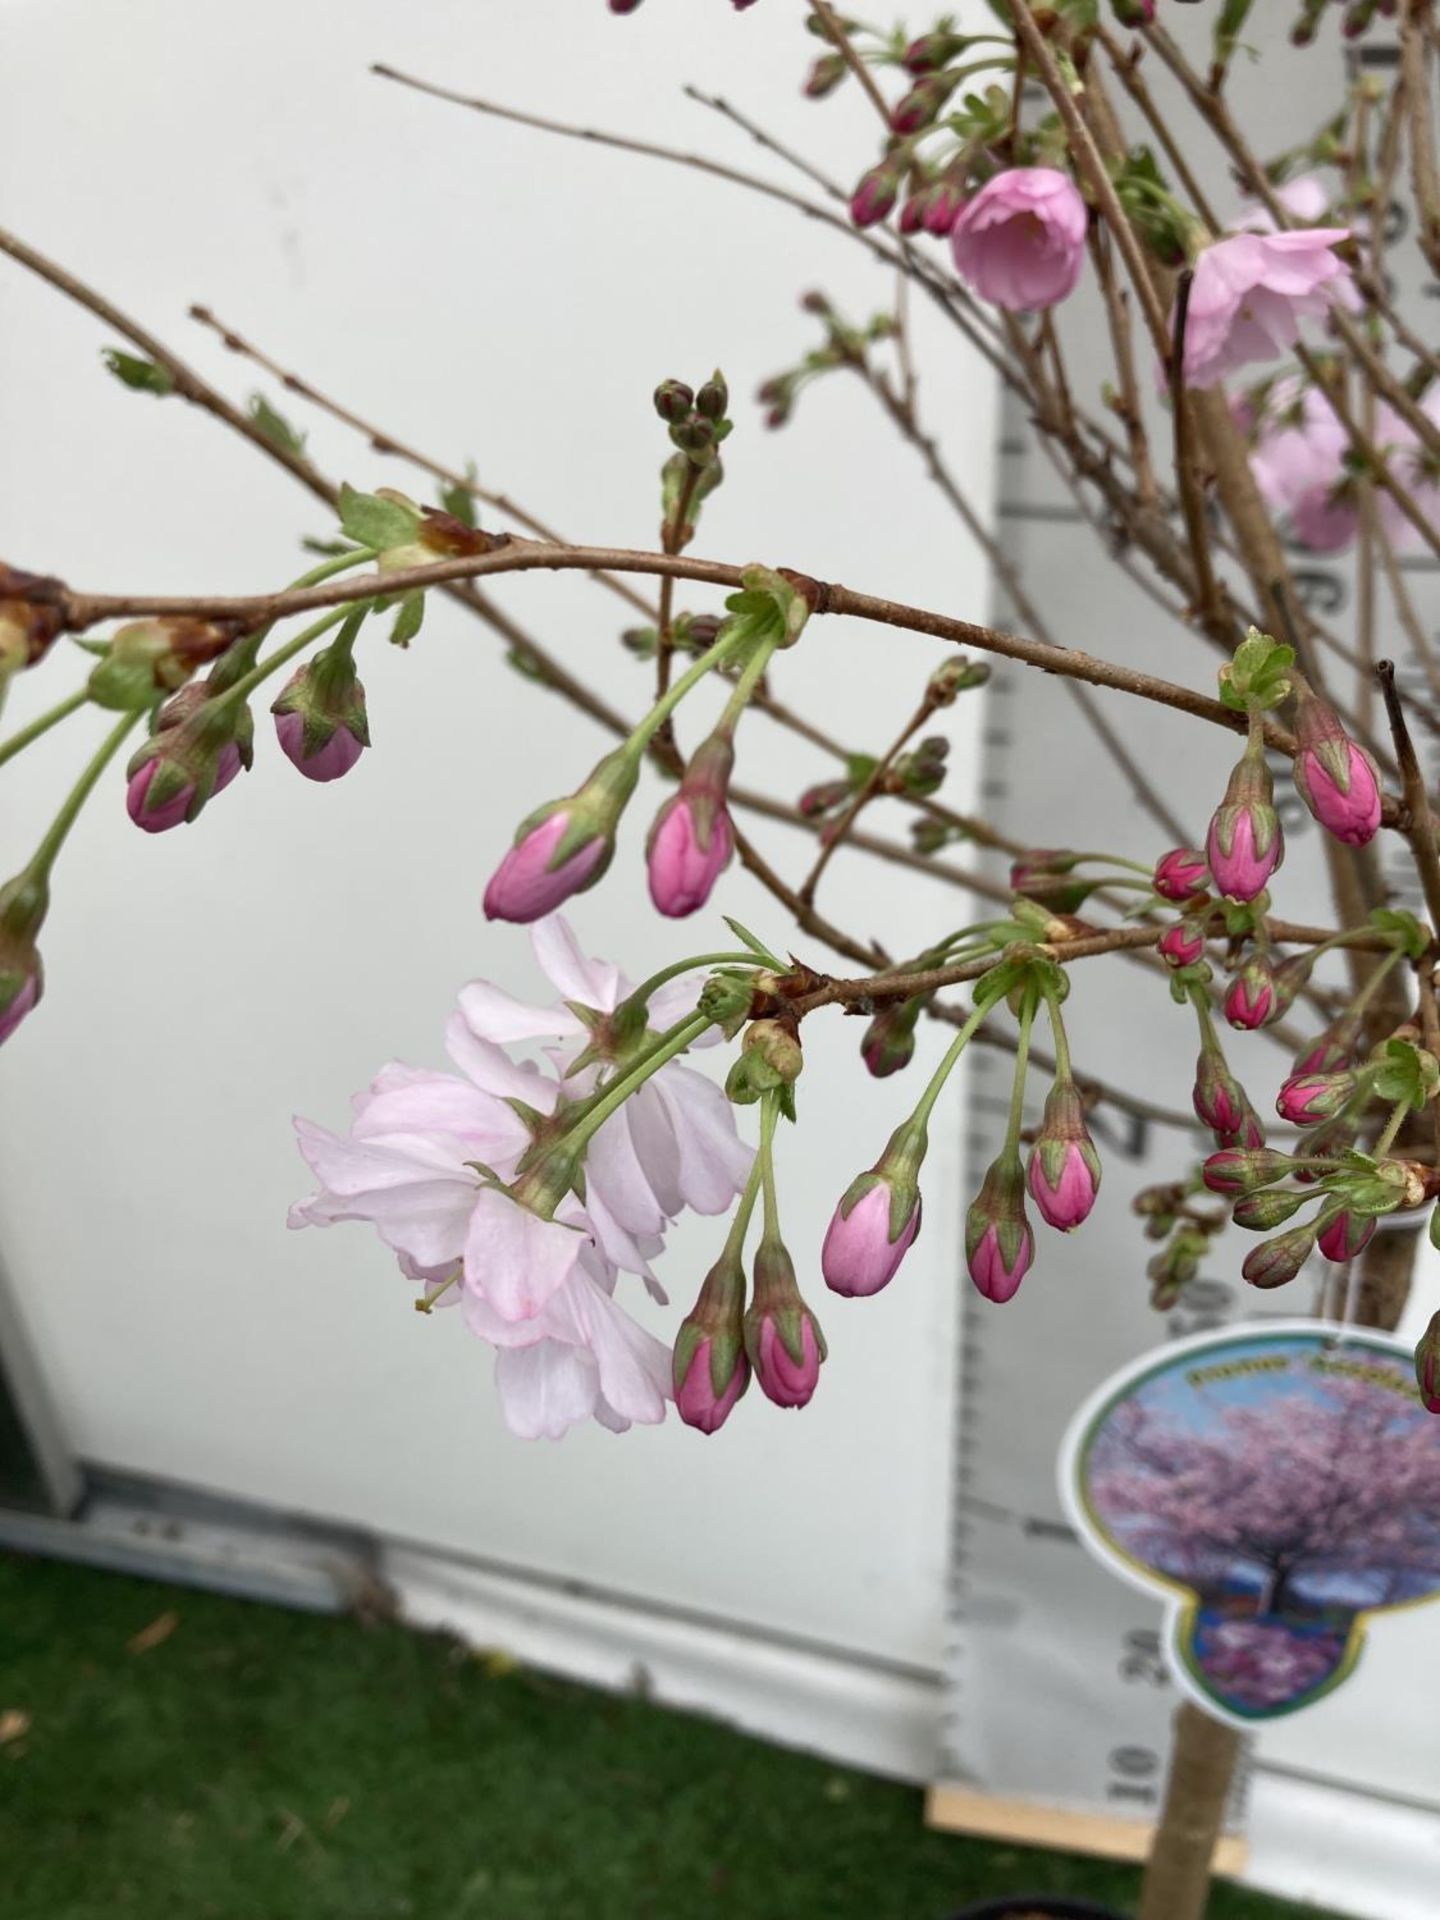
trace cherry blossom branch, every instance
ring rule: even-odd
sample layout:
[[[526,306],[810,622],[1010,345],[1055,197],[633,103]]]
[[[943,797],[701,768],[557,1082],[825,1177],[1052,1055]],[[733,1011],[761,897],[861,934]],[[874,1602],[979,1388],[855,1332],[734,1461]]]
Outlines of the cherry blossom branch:
[[[559,546],[499,535],[490,551],[280,594],[216,595],[102,594],[61,589],[52,596],[72,630],[80,631],[111,618],[190,616],[232,619],[259,626],[298,612],[522,571],[610,571],[680,578],[733,589],[742,585],[742,567],[691,556],[587,545]],[[1117,691],[1204,719],[1231,732],[1245,732],[1246,720],[1214,698],[1142,671],[1106,662],[1077,649],[1067,649],[782,569],[809,601],[814,615],[848,615],[996,654],[1058,676]],[[1296,749],[1293,735],[1273,722],[1266,722],[1266,744],[1292,758]],[[1386,820],[1394,821],[1394,801]]]
[[[1403,0],[1400,28],[1401,72],[1407,110],[1412,189],[1416,203],[1418,243],[1432,271],[1440,275],[1440,166],[1437,161],[1431,99],[1428,46],[1435,24],[1433,0]]]

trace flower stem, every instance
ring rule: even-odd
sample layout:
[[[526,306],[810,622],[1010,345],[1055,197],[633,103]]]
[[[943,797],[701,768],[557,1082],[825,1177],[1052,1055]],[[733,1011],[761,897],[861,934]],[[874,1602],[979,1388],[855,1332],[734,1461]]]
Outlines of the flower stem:
[[[687,1048],[712,1022],[706,1014],[692,1014],[686,1016],[668,1031],[644,1054],[613,1082],[601,1090],[581,1112],[563,1139],[565,1149],[579,1156],[595,1133],[642,1084],[670,1060]]]
[[[1371,1149],[1372,1158],[1381,1158],[1389,1151],[1405,1120],[1411,1110],[1411,1103],[1407,1098],[1397,1102],[1388,1119],[1384,1128]]]
[[[776,649],[774,643],[760,643],[755,648],[740,674],[717,723],[715,732],[727,735],[731,733],[764,674]]]
[[[778,1113],[778,1093],[772,1092],[763,1095],[761,1105],[761,1133],[759,1156],[764,1207],[764,1240],[777,1242],[780,1237],[778,1206],[773,1164],[773,1142]]]
[[[742,1260],[744,1244],[762,1184],[764,1163],[761,1155],[757,1153],[754,1159],[727,1236],[721,1259]]]
[[[977,1004],[956,1036],[918,1102],[912,1117],[912,1124],[923,1129],[951,1073],[957,1064],[966,1046],[993,1007],[995,996],[982,999],[977,993]]]
[[[758,958],[752,951],[737,952],[718,952],[700,955],[673,963],[650,976],[624,998],[629,1001],[645,1005],[660,987],[689,971],[726,964],[744,964],[758,969],[760,965]]]
[[[1036,1010],[1037,996],[1034,987],[1027,987],[1019,1014],[1014,1077],[1003,1154],[1007,1158],[1017,1153],[1022,1124],[1031,1031]]]
[[[28,875],[41,881],[47,880],[56,858],[87,799],[107,766],[142,715],[136,712],[125,714],[107,736],[66,798],[26,869]]]
[[[634,730],[627,741],[625,750],[637,758],[645,751],[655,734],[670,716],[681,700],[743,640],[744,635],[732,628],[722,631],[716,640],[656,702],[649,713]]]
[[[0,744],[0,765],[2,765],[71,714],[88,702],[88,689],[82,688],[48,710]]]
[[[1073,1077],[1068,1039],[1061,1014],[1059,996],[1051,991],[1044,996],[1051,1030],[1056,1061],[1056,1081],[1069,1082]]]
[[[332,628],[355,617],[350,607],[343,607],[330,612],[276,649],[233,684],[216,695],[210,704],[214,710],[241,702],[281,666]]]

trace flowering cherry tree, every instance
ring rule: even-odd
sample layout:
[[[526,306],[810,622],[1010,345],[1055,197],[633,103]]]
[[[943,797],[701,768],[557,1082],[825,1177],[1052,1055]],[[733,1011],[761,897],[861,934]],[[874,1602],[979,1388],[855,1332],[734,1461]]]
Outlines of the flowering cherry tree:
[[[1315,1252],[1357,1267],[1361,1317],[1394,1325],[1416,1238],[1375,1222],[1435,1220],[1440,1037],[1435,988],[1440,846],[1414,729],[1440,727],[1440,666],[1403,564],[1440,555],[1440,360],[1393,290],[1403,256],[1440,275],[1434,0],[1292,0],[1290,44],[1265,53],[1266,85],[1316,94],[1312,134],[1278,155],[1232,83],[1262,12],[1248,0],[992,0],[975,26],[947,16],[884,33],[819,0],[751,9],[734,25],[781,59],[811,36],[796,74],[806,113],[842,87],[866,98],[875,141],[834,181],[791,138],[710,101],[774,163],[764,174],[575,126],[380,66],[381,80],[532,129],[698,169],[840,232],[894,277],[894,301],[858,319],[815,290],[802,301],[813,344],[760,388],[764,424],[784,428],[818,382],[858,381],[995,567],[1018,631],[840,585],[785,566],[783,525],[760,563],[694,552],[732,432],[756,426],[722,377],[660,379],[646,429],[662,441],[660,540],[651,552],[563,538],[527,507],[390,436],[197,308],[230,349],[410,468],[412,490],[338,484],[266,398],[240,408],[152,332],[14,234],[0,250],[104,322],[109,372],[136,392],[205,411],[332,510],[333,538],[297,580],[236,595],[94,592],[8,564],[0,575],[0,695],[24,674],[69,675],[55,702],[0,740],[0,766],[60,725],[107,717],[27,863],[0,890],[0,1040],[43,1046],[41,945],[58,857],[92,794],[153,836],[230,804],[256,757],[254,701],[269,700],[279,754],[312,783],[361,777],[370,738],[361,663],[379,628],[406,647],[441,594],[494,630],[530,680],[588,714],[609,739],[593,768],[547,768],[483,890],[490,920],[528,925],[558,1004],[529,1010],[475,981],[445,1028],[451,1071],[384,1066],[340,1133],[301,1121],[300,1146],[318,1186],[293,1224],[370,1223],[427,1309],[444,1306],[494,1351],[506,1415],[520,1433],[553,1436],[591,1415],[615,1429],[665,1414],[713,1436],[754,1381],[779,1406],[804,1407],[826,1360],[816,1286],[852,1300],[892,1285],[920,1229],[929,1119],[969,1044],[1004,1046],[1016,1063],[1002,1151],[979,1175],[963,1238],[971,1282],[1000,1308],[1043,1262],[1044,1234],[1082,1229],[1102,1185],[1090,1116],[1107,1105],[1172,1127],[1176,1177],[1142,1197],[1155,1304],[1173,1305],[1229,1222],[1261,1237],[1234,1265],[1259,1290],[1290,1284]],[[1194,671],[1175,681],[1074,648],[1047,621],[946,464],[920,403],[909,308],[919,300],[994,371],[1110,557],[1194,643]],[[1148,856],[1026,843],[944,800],[947,710],[983,683],[992,657],[1057,677],[1129,784]],[[909,1065],[921,1016],[953,1026],[950,1049],[868,1170],[836,1169],[837,1208],[818,1258],[794,1262],[780,1227],[781,1126],[800,1112],[805,1022],[839,1013],[863,1016],[862,1068],[878,1078]],[[651,901],[672,922],[723,904],[727,868],[740,861],[774,898],[776,924],[676,960],[637,985],[581,952],[557,911],[632,852],[631,811],[647,763],[675,783],[643,837]],[[1063,1008],[1073,968],[1109,961],[1172,1001],[1199,1041],[1188,1113],[1072,1060]],[[857,847],[953,885],[940,851],[965,842],[1009,856],[1009,885],[962,870],[975,907],[923,952],[897,956],[836,922],[818,902],[829,863]],[[583,572],[626,611],[625,646],[654,662],[649,710],[635,718],[486,594],[492,578],[558,568]],[[836,617],[927,636],[937,651],[900,736],[858,754],[829,734],[810,635]],[[1132,721],[1150,702],[1233,738],[1236,760],[1203,834],[1177,821]],[[656,1263],[668,1226],[686,1210],[728,1218],[718,1256],[666,1347],[628,1315],[626,1289],[662,1287]],[[1285,918],[1276,766],[1323,831],[1335,911],[1325,926]],[[753,709],[834,757],[834,776],[797,795],[756,794],[734,778]],[[1347,627],[1306,593],[1297,555],[1353,550],[1363,585]],[[747,837],[744,817],[757,809],[813,836],[813,859],[784,874]],[[1221,1541],[1243,1488],[1208,1455],[1190,1492]],[[1320,49],[1387,33],[1394,63],[1341,83]],[[1377,854],[1382,834],[1406,849],[1424,918],[1394,906]],[[1193,1861],[1147,1891],[1147,1918],[1197,1913]],[[1272,1119],[1246,1091],[1274,1048],[1291,1063]],[[1440,1412],[1440,1316],[1416,1354],[1424,1405]],[[1083,305],[1103,317],[1104,365],[1074,351],[1069,317]],[[725,687],[721,717],[697,739],[687,699],[706,681]],[[911,845],[861,829],[879,802],[910,814]],[[725,1089],[686,1059],[717,1039]],[[1041,1125],[1024,1128],[1031,1075],[1047,1084]],[[1405,1436],[1374,1435],[1365,1458],[1404,1458]],[[1336,1458],[1314,1446],[1295,1469],[1330,1477]]]

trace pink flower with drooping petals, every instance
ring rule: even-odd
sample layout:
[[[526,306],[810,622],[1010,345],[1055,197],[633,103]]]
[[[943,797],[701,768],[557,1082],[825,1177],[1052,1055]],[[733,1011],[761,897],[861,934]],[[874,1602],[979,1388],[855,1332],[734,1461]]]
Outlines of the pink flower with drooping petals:
[[[891,1238],[893,1185],[882,1176],[876,1176],[873,1184],[846,1210],[845,1199],[838,1205],[827,1230],[822,1250],[822,1274],[829,1289],[846,1297],[870,1297],[890,1283],[918,1232],[921,1224],[922,1206],[918,1191],[896,1237]]]
[[[1350,236],[1347,228],[1310,228],[1266,234],[1247,232],[1235,233],[1203,249],[1196,262],[1186,324],[1184,378],[1189,387],[1208,388],[1247,365],[1273,360],[1297,342],[1303,319],[1323,316],[1340,287],[1349,283],[1349,270],[1332,249]]]
[[[684,917],[702,908],[733,853],[734,839],[730,816],[722,803],[711,816],[707,842],[702,846],[700,826],[692,797],[682,791],[669,798],[658,813],[647,850],[649,894],[657,910],[668,917]]]
[[[951,242],[957,270],[981,297],[1008,311],[1032,311],[1047,308],[1067,298],[1078,282],[1084,263],[1088,216],[1084,200],[1069,177],[1055,168],[1012,168],[995,176],[964,205],[952,229]]]
[[[547,816],[508,851],[488,883],[483,897],[486,917],[527,924],[544,917],[587,884],[607,855],[609,844],[599,833],[557,865],[553,858],[569,827],[569,814],[563,810]]]

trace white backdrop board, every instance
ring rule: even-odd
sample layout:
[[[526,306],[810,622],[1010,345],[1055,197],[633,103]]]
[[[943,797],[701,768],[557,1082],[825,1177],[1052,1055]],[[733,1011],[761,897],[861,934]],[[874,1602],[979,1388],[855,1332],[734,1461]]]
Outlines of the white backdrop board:
[[[0,1066],[0,1240],[72,1445],[87,1460],[353,1522],[529,1573],[820,1648],[876,1671],[929,1681],[940,1661],[955,1243],[937,1224],[900,1287],[868,1306],[833,1303],[825,1388],[802,1419],[752,1398],[718,1441],[679,1428],[530,1447],[502,1427],[485,1352],[455,1325],[418,1319],[385,1251],[360,1228],[287,1235],[285,1209],[310,1183],[290,1137],[292,1110],[341,1124],[351,1095],[387,1056],[435,1064],[455,989],[479,972],[523,992],[538,987],[523,934],[481,920],[479,891],[521,815],[589,767],[604,736],[507,669],[492,634],[442,601],[409,654],[366,653],[375,748],[351,778],[325,790],[298,781],[262,725],[257,768],[191,829],[144,839],[109,791],[67,849],[45,938],[49,993]],[[797,296],[815,282],[863,313],[889,299],[888,281],[853,242],[715,181],[482,120],[369,77],[376,58],[513,102],[754,163],[749,142],[679,92],[697,78],[776,123],[793,113],[809,37],[718,4],[652,5],[623,21],[585,0],[208,4],[48,0],[0,7],[7,71],[29,74],[0,123],[0,219],[113,296],[241,397],[258,385],[305,426],[317,461],[360,484],[409,484],[405,472],[257,378],[184,317],[195,300],[396,434],[479,473],[577,538],[653,545],[665,435],[649,404],[657,379],[727,369],[740,420],[698,550],[830,572],[963,612],[984,605],[985,570],[857,382],[816,394],[791,432],[766,438],[750,394],[813,335]],[[317,505],[252,450],[183,405],[125,392],[99,368],[109,332],[8,263],[0,264],[0,551],[94,588],[262,589],[299,571],[298,536],[327,531]],[[914,1096],[904,1082],[857,1097],[859,1023],[832,1021],[811,1043],[804,1132],[784,1140],[785,1213],[799,1264],[813,1274],[829,1209]],[[877,750],[894,734],[941,648],[830,622],[775,677],[787,696],[819,673],[827,718],[847,744]],[[628,710],[641,711],[650,674],[616,643],[632,615],[574,576],[503,585],[496,597]],[[576,904],[580,935],[633,973],[728,939],[715,912],[677,931],[648,910],[640,845],[660,787],[648,784],[606,885]],[[854,855],[832,868],[821,905],[908,950],[965,916],[965,899]],[[929,407],[964,481],[987,502],[994,399],[988,378],[920,313]],[[96,729],[82,719],[7,769],[0,867],[12,871]],[[760,720],[741,743],[746,780],[790,799],[834,763]],[[816,151],[839,164],[871,138],[860,98],[809,111]],[[682,1313],[717,1244],[706,1224],[673,1242],[664,1273]],[[722,904],[783,943],[784,916],[737,873]],[[6,721],[17,725],[59,692],[59,668],[16,691]],[[797,875],[807,842],[760,821],[756,841]],[[962,804],[972,720],[951,719]],[[903,1763],[922,1772],[932,1736],[917,1717]],[[877,806],[876,826],[904,835],[903,815]]]

